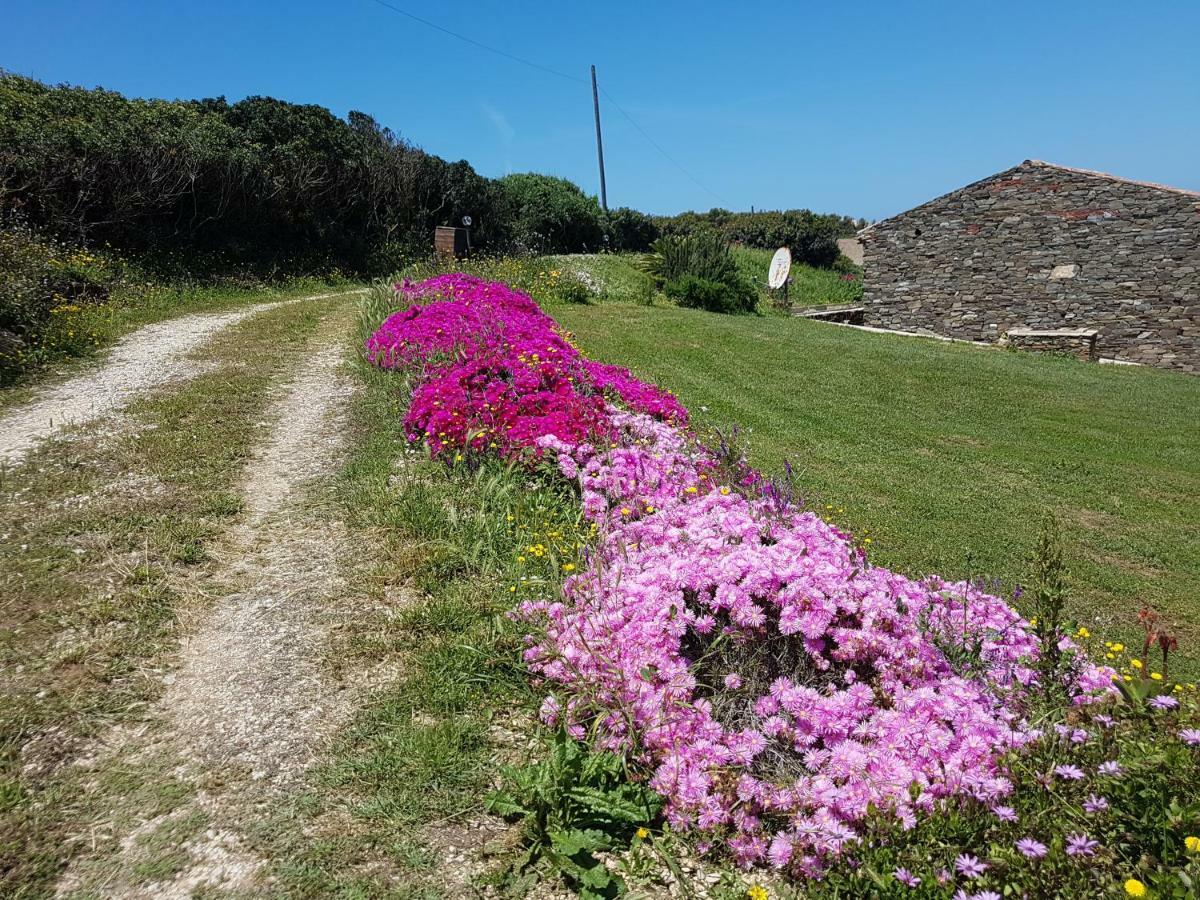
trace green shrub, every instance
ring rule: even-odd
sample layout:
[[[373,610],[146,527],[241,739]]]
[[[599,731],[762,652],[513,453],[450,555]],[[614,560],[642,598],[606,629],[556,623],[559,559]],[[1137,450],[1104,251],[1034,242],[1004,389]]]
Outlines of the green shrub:
[[[625,207],[609,211],[604,218],[605,231],[608,238],[607,249],[616,252],[644,252],[648,250],[659,235],[658,229],[650,217],[638,211]]]
[[[737,267],[726,241],[715,232],[701,232],[687,237],[664,237],[654,243],[653,252],[646,257],[645,269],[661,283],[667,283],[689,275],[709,281],[721,283],[731,282],[737,278]]]
[[[508,216],[511,222],[511,238],[523,248],[541,253],[564,253],[599,250],[603,245],[603,231],[601,210],[595,198],[584,193],[577,185],[563,178],[533,173],[512,174],[499,180],[503,192]]]
[[[735,313],[752,311],[755,307],[756,297],[754,289],[742,279],[737,279],[732,282],[719,282],[690,275],[685,275],[666,283],[664,293],[679,306],[722,313]]]

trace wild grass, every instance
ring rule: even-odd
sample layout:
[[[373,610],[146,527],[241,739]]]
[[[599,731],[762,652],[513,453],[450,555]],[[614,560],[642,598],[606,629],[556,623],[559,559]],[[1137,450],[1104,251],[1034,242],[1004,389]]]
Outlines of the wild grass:
[[[80,782],[90,773],[72,765],[108,728],[133,718],[162,691],[163,655],[175,647],[190,574],[206,557],[208,543],[241,508],[238,486],[243,462],[262,433],[257,425],[270,399],[270,388],[303,351],[307,338],[336,301],[288,305],[245,320],[202,351],[212,369],[181,386],[170,386],[135,403],[127,410],[128,423],[107,431],[99,424],[72,440],[55,441],[33,452],[22,466],[0,473],[0,662],[6,689],[0,695],[0,893],[7,897],[44,896],[67,857],[63,849],[89,815]],[[127,788],[128,802],[153,806],[132,787]]]

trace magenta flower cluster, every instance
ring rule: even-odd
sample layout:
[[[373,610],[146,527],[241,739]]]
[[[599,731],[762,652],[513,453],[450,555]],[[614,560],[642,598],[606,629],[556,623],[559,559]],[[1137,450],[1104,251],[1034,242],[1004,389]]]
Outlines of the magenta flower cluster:
[[[738,861],[814,876],[859,839],[872,810],[888,812],[908,827],[946,802],[967,797],[992,805],[1012,790],[1001,757],[1039,738],[1024,718],[1039,646],[1030,628],[1009,605],[966,582],[919,581],[871,564],[851,538],[814,514],[760,490],[763,481],[743,467],[734,472],[686,429],[686,413],[669,394],[631,378],[628,372],[583,361],[529,298],[503,286],[452,276],[409,288],[410,295],[443,299],[393,315],[367,347],[379,364],[422,371],[406,426],[438,455],[449,445],[508,453],[533,447],[579,487],[584,515],[598,527],[584,568],[567,581],[562,598],[524,602],[516,615],[538,626],[525,654],[530,669],[557,690],[543,705],[543,718],[636,759],[667,803],[664,812],[673,826],[723,839]],[[1081,701],[1111,688],[1112,670],[1080,664],[1071,689]],[[533,428],[522,401],[532,392],[538,409],[565,413],[575,401],[540,397],[560,389],[587,409],[573,422],[546,417]],[[483,443],[471,436],[486,426]]]
[[[538,451],[538,439],[549,436],[573,444],[608,438],[607,398],[612,397],[632,409],[684,424],[686,413],[673,396],[632,376],[627,369],[585,361],[531,298],[502,284],[456,273],[395,287],[410,303],[409,307],[389,317],[365,344],[368,357],[380,367],[416,370],[420,376],[405,423],[410,441],[425,440],[435,456],[449,450],[494,451],[506,457]]]

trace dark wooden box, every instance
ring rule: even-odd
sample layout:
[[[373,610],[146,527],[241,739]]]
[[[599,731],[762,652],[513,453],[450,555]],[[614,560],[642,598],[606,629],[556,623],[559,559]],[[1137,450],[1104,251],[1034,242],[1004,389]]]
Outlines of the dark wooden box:
[[[440,254],[452,255],[456,258],[465,257],[468,253],[469,249],[467,229],[459,227],[445,226],[438,226],[435,230],[435,250]]]

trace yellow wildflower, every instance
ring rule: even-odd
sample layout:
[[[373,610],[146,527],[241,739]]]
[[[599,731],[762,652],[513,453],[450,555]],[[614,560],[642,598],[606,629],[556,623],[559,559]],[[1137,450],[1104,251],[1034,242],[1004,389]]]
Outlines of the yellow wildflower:
[[[641,840],[645,840],[650,834],[649,830],[644,827],[639,827],[636,832],[636,837]]]
[[[725,486],[720,487],[720,493],[723,495],[730,495],[730,489]]]
[[[1129,664],[1134,668],[1139,670],[1143,668],[1143,663],[1138,659],[1132,659]]]
[[[1085,627],[1081,626],[1077,632],[1077,636],[1085,639],[1090,637],[1090,631]]]
[[[1111,648],[1114,653],[1121,653],[1125,649],[1123,644],[1118,642],[1113,644]]]
[[[1194,835],[1190,835],[1185,838],[1184,844],[1188,852],[1195,853],[1200,853],[1200,838]]]
[[[567,572],[573,571],[576,567],[574,563],[567,563],[563,565],[563,570]]]
[[[1163,681],[1163,675],[1158,672],[1152,672],[1150,676],[1151,679],[1157,681]]]
[[[746,897],[750,900],[768,900],[769,894],[767,890],[760,885],[754,884],[746,891]]]
[[[1131,878],[1125,881],[1124,886],[1125,891],[1128,896],[1140,898],[1147,895],[1147,889],[1144,883],[1135,878]]]

